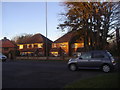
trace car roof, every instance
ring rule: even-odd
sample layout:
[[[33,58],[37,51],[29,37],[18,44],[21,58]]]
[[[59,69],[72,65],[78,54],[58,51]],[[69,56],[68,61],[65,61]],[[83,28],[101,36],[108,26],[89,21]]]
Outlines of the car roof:
[[[89,52],[107,52],[107,50],[92,50]]]

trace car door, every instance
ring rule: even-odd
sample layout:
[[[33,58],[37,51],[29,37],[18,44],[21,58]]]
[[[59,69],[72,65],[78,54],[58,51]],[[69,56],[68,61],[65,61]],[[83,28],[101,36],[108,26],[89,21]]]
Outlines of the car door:
[[[91,58],[91,53],[89,52],[85,53],[82,53],[80,57],[78,59],[78,63],[79,67],[89,67],[90,64],[89,61]]]
[[[89,62],[90,63],[90,67],[100,67],[105,56],[104,55],[102,52],[92,52],[92,56]]]

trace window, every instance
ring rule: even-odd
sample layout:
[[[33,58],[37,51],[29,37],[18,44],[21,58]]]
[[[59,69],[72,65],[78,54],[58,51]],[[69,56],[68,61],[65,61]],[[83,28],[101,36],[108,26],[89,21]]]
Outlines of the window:
[[[38,48],[38,45],[34,45],[34,48]]]
[[[19,49],[23,49],[23,45],[19,45]]]
[[[65,44],[60,44],[60,47],[67,47],[67,45]]]
[[[23,45],[23,48],[27,48],[27,45]]]
[[[38,48],[43,48],[43,44],[38,44]]]
[[[54,56],[58,56],[58,52],[52,52],[50,53],[54,55]]]
[[[53,44],[53,47],[56,48],[58,46],[55,44]]]
[[[75,43],[74,45],[73,43],[72,48],[77,48],[78,47]]]
[[[32,45],[29,45],[29,48],[32,48]]]
[[[82,53],[80,57],[80,58],[85,59],[91,59],[91,53]]]
[[[92,58],[104,58],[105,57],[102,53],[98,52],[94,52]]]

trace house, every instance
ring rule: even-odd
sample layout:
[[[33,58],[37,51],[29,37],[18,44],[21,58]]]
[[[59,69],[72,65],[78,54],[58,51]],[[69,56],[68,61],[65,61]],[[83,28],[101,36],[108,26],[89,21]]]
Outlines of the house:
[[[61,37],[57,39],[57,40],[52,43],[52,49],[50,50],[50,54],[54,56],[62,56],[62,55],[66,56],[70,56],[74,55],[77,51],[81,52],[83,52],[79,50],[81,49],[82,51],[84,48],[83,38],[80,38],[77,32],[75,31],[71,31]],[[61,48],[61,53],[60,51]]]
[[[29,38],[25,41],[21,43],[18,43],[17,46],[19,47],[20,55],[24,56],[28,55],[26,56],[46,56],[47,55],[48,57],[49,53],[50,48],[51,50],[52,41],[47,38],[41,34],[39,33],[37,34],[36,34]]]
[[[0,40],[0,52],[7,56],[7,57],[11,59],[15,58],[17,49],[17,45],[5,37],[3,38],[5,39]]]

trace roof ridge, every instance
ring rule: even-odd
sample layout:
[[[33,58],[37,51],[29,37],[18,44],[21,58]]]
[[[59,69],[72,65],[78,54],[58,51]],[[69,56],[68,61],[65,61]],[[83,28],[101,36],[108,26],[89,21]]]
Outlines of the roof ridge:
[[[73,34],[77,31],[70,31],[68,32],[53,42],[59,42],[61,39],[66,37],[70,34],[71,34],[68,41],[72,38]],[[64,40],[63,39],[63,41],[64,41]]]
[[[36,43],[42,42],[45,43],[46,39],[47,38],[47,41],[52,42],[51,40],[46,37],[40,33],[36,33],[38,34],[35,34],[31,37],[28,38],[24,43],[24,44],[29,43],[27,44]]]

